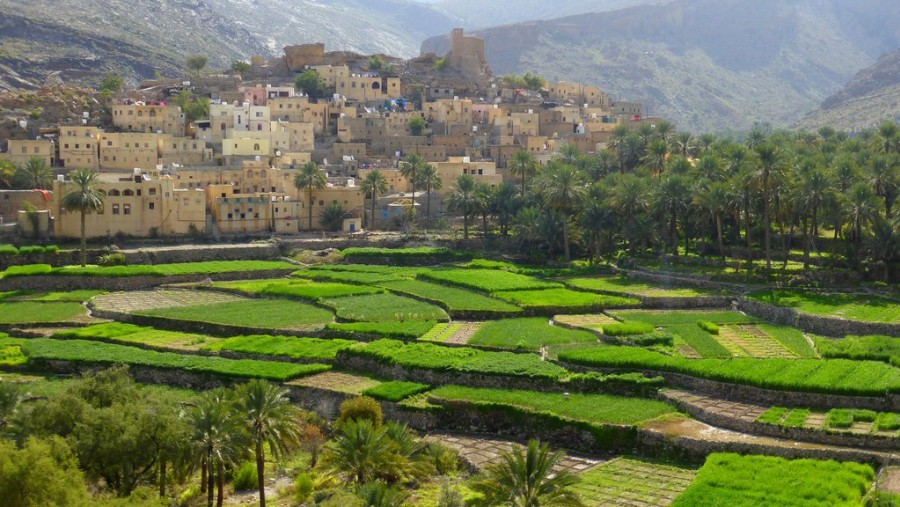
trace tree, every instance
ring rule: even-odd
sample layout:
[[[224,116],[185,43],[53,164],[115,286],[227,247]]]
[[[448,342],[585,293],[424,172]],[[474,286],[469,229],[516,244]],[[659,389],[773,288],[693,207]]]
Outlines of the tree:
[[[490,204],[491,212],[497,217],[500,228],[500,233],[504,236],[508,235],[510,224],[521,206],[521,201],[518,196],[518,192],[514,185],[509,181],[505,181],[495,188],[490,197]]]
[[[0,435],[9,426],[10,422],[15,414],[22,396],[22,394],[18,384],[11,382],[0,382]]]
[[[294,186],[299,190],[306,190],[309,216],[308,229],[312,231],[313,207],[313,199],[312,194],[314,189],[320,189],[325,188],[327,182],[327,178],[325,174],[314,162],[311,161],[304,164],[294,178]]]
[[[521,176],[521,194],[524,199],[526,187],[526,178],[536,174],[538,166],[537,162],[532,154],[524,150],[518,150],[508,163],[510,174]]]
[[[730,207],[730,199],[729,190],[727,184],[723,182],[715,182],[700,190],[694,197],[693,203],[698,206],[711,216],[715,223],[717,239],[717,244],[720,256],[723,260],[725,256],[723,233],[723,218]]]
[[[79,169],[71,174],[71,181],[76,187],[64,195],[60,204],[67,210],[80,212],[80,232],[81,266],[85,267],[87,258],[86,247],[86,213],[103,211],[104,201],[104,194],[97,188],[98,174],[88,169]]]
[[[881,263],[883,267],[884,282],[890,283],[890,263],[897,259],[900,248],[900,234],[898,234],[895,224],[892,221],[879,217],[873,223],[871,230],[871,236],[866,240],[865,249],[867,256],[872,260]]]
[[[408,122],[407,127],[413,136],[417,136],[421,135],[425,130],[427,126],[426,121],[420,116],[412,116]]]
[[[276,458],[282,455],[299,443],[299,433],[297,424],[298,412],[290,403],[287,390],[263,380],[256,379],[239,386],[237,394],[238,408],[248,432],[254,449],[256,461],[260,507],[265,507],[265,447],[269,448],[271,452]]]
[[[327,440],[318,425],[311,423],[307,423],[303,425],[300,437],[300,445],[302,449],[310,454],[310,468],[315,468],[317,464],[320,450]]]
[[[12,189],[14,185],[16,170],[16,166],[10,161],[3,158],[0,162],[0,189]]]
[[[78,467],[78,461],[65,441],[59,437],[52,437],[41,440],[31,437],[21,449],[16,449],[15,445],[8,441],[0,440],[0,497],[6,507],[58,507],[88,505],[88,495],[82,474]]]
[[[387,191],[388,187],[386,179],[380,171],[376,169],[366,174],[361,183],[361,189],[363,193],[371,196],[371,221],[367,228],[374,228],[375,224],[375,211],[378,194],[382,194]]]
[[[206,66],[208,62],[208,57],[205,55],[191,55],[185,60],[185,64],[186,68],[192,71],[199,77],[201,72]]]
[[[561,163],[551,163],[541,176],[539,187],[541,196],[548,207],[561,215],[562,221],[564,249],[566,262],[571,260],[569,244],[569,233],[568,220],[574,215],[581,204],[587,192],[586,182],[583,174],[570,165]]]
[[[233,74],[242,75],[248,73],[251,69],[251,65],[245,61],[241,60],[236,60],[231,63],[230,69]]]
[[[424,158],[423,158],[417,154],[410,154],[400,163],[400,174],[410,182],[412,189],[412,198],[413,204],[412,209],[415,210],[416,196],[416,189],[418,181],[417,173],[422,170],[427,163]]]
[[[306,70],[295,79],[295,87],[301,90],[305,93],[312,99],[317,99],[323,96],[325,88],[325,83],[322,77],[314,70]]]
[[[53,171],[42,158],[36,156],[30,158],[25,164],[17,168],[14,177],[17,188],[25,190],[30,189],[51,189],[53,180]]]
[[[448,210],[459,213],[463,216],[464,234],[464,239],[468,241],[468,230],[471,218],[477,211],[479,207],[477,188],[477,183],[473,176],[467,174],[463,174],[458,177],[453,186],[448,202]]]
[[[554,472],[554,468],[563,456],[561,451],[551,453],[547,444],[540,445],[536,440],[529,440],[527,447],[524,451],[519,448],[502,455],[502,461],[487,467],[484,479],[474,484],[471,488],[484,496],[475,503],[485,506],[508,505],[518,507],[581,507],[585,505],[571,487],[578,482],[578,477],[569,471]]]
[[[118,74],[110,73],[105,76],[101,81],[100,88],[101,94],[106,98],[110,97],[121,92],[124,87],[124,80]]]
[[[343,226],[343,221],[347,214],[340,202],[330,202],[324,206],[326,207],[320,212],[319,223],[324,230],[335,232],[341,230]]]
[[[194,445],[202,467],[201,482],[205,479],[205,486],[207,493],[207,507],[212,507],[215,488],[218,484],[219,491],[217,505],[221,507],[223,496],[225,466],[235,464],[244,452],[246,443],[241,419],[234,406],[233,402],[222,389],[206,392],[197,403],[186,415],[191,431],[191,440]]]
[[[443,182],[434,166],[430,164],[426,164],[420,171],[418,175],[419,180],[418,184],[426,193],[426,220],[430,220],[431,216],[430,211],[431,192],[442,189]]]
[[[345,475],[345,479],[348,484],[353,483],[363,484],[372,480],[388,465],[388,459],[390,455],[390,442],[383,429],[375,426],[370,420],[360,419],[347,422],[340,425],[337,433],[334,437],[326,446],[322,459],[326,466],[338,473]]]
[[[651,171],[655,176],[659,177],[665,170],[669,152],[669,148],[668,143],[663,140],[659,139],[650,143],[644,156],[641,161],[644,167]]]
[[[755,174],[763,193],[763,211],[764,245],[767,268],[767,270],[771,270],[771,219],[770,215],[771,205],[771,182],[773,174],[781,169],[782,159],[782,155],[779,149],[773,144],[765,142],[759,144],[754,147],[758,160],[758,164]]]
[[[653,196],[654,205],[658,211],[668,218],[669,224],[669,239],[673,257],[678,257],[678,241],[677,224],[679,216],[685,212],[690,201],[690,195],[685,175],[668,174],[659,181]]]

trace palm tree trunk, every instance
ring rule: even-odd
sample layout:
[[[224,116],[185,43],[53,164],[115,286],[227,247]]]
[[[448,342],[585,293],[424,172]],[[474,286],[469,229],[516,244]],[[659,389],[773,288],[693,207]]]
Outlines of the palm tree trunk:
[[[430,224],[431,219],[430,210],[430,204],[431,192],[430,188],[426,188],[427,195],[426,198],[426,224]]]
[[[803,256],[804,270],[809,270],[809,261],[810,241],[811,243],[810,234],[807,225],[808,225],[805,216],[802,221],[803,234],[804,240],[804,254]]]
[[[201,493],[205,493],[207,490],[207,471],[208,467],[207,460],[203,458],[201,465],[201,490],[200,488]]]
[[[224,496],[224,478],[225,472],[223,463],[220,461],[217,468],[217,478],[218,488],[216,506],[221,507],[223,506]]]
[[[207,506],[212,507],[213,503],[215,488],[215,473],[213,470],[213,466],[212,462],[211,457],[207,459],[207,480],[208,484],[207,489]]]
[[[716,221],[717,233],[717,237],[718,247],[720,256],[724,261],[725,255],[723,237],[722,219],[721,215],[717,213],[715,217]]]
[[[166,461],[165,457],[161,457],[159,463],[159,496],[164,497],[166,493]]]
[[[313,205],[312,198],[312,186],[309,186],[308,189],[309,214],[308,223],[308,230],[312,230]]]
[[[526,178],[525,170],[523,167],[522,178],[521,195],[523,199],[524,197],[525,192]]]
[[[464,221],[464,240],[468,240],[468,229],[469,215],[465,213],[463,217]]]
[[[563,232],[564,252],[566,261],[568,262],[571,260],[570,253],[569,241],[568,222],[568,215],[564,213],[562,214],[563,224]]]
[[[375,213],[376,199],[377,193],[373,190],[372,196],[371,217],[371,222],[369,226],[369,229],[374,230],[375,222]]]
[[[670,209],[671,214],[670,223],[670,240],[673,250],[673,257],[678,257],[677,225],[677,214],[674,205]]]
[[[763,208],[764,218],[764,245],[767,271],[771,271],[771,255],[770,224],[769,202],[768,179],[767,173],[763,178],[764,196]]]
[[[261,441],[256,441],[256,459],[259,495],[259,507],[266,507],[265,492],[265,478],[264,476],[265,472],[264,468],[265,464],[264,457],[264,449]]]
[[[80,215],[80,231],[81,235],[80,239],[81,257],[81,266],[83,269],[86,265],[86,211],[82,208]]]

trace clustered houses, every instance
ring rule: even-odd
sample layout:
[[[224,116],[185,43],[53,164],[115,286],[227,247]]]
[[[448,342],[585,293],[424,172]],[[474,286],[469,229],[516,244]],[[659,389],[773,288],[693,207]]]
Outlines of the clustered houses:
[[[409,61],[400,77],[382,76],[340,53],[331,58],[321,44],[286,47],[282,78],[243,86],[239,82],[210,91],[208,116],[189,123],[180,107],[164,101],[122,100],[112,106],[112,129],[81,125],[44,129],[36,140],[8,140],[2,157],[20,165],[38,156],[47,166],[69,169],[88,168],[100,172],[105,209],[87,217],[87,236],[127,235],[136,236],[185,234],[199,232],[214,234],[296,234],[307,229],[311,213],[315,227],[324,207],[337,202],[350,218],[364,215],[372,204],[358,183],[376,168],[384,175],[389,189],[377,199],[374,228],[384,226],[410,206],[421,206],[426,196],[419,187],[413,196],[411,183],[400,173],[401,160],[415,153],[434,166],[443,186],[430,199],[430,213],[443,213],[442,197],[460,175],[468,174],[493,187],[508,178],[507,163],[519,151],[526,150],[543,164],[563,145],[573,144],[586,154],[602,147],[617,124],[655,121],[644,118],[641,104],[616,102],[597,87],[567,82],[551,83],[541,90],[514,89],[490,77],[482,42],[454,30],[452,50],[445,58],[455,69],[455,78],[445,78],[443,72],[433,71],[424,82],[411,78],[416,60]],[[80,233],[79,216],[60,207],[59,199],[73,188],[59,170],[59,176],[46,200],[8,191],[4,197],[43,203],[56,237],[77,237]],[[317,73],[329,92],[325,98],[313,99],[286,82],[309,69]],[[293,183],[302,165],[313,161],[326,176],[326,186],[313,189],[311,203],[306,189],[297,189]],[[489,84],[470,96],[460,74]],[[346,230],[361,228],[358,218],[346,222]],[[269,64],[254,58],[254,67]],[[1,210],[15,209],[9,200]],[[4,216],[8,224],[18,217]]]

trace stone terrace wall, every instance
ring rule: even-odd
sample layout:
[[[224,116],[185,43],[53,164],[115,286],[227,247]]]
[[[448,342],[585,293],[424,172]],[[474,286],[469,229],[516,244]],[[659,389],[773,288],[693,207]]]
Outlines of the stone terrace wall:
[[[799,312],[792,308],[781,307],[742,297],[737,300],[737,308],[744,312],[767,321],[799,328],[807,332],[830,337],[842,338],[848,335],[883,335],[900,337],[900,325],[896,324],[863,322],[823,316],[818,316]]]

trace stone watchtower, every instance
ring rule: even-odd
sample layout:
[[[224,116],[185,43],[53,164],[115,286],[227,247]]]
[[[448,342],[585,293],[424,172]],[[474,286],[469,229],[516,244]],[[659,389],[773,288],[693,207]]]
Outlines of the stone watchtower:
[[[457,28],[451,31],[450,40],[450,52],[445,56],[448,60],[450,67],[468,76],[490,76],[491,70],[486,61],[484,40],[476,37],[465,36],[463,28]]]

